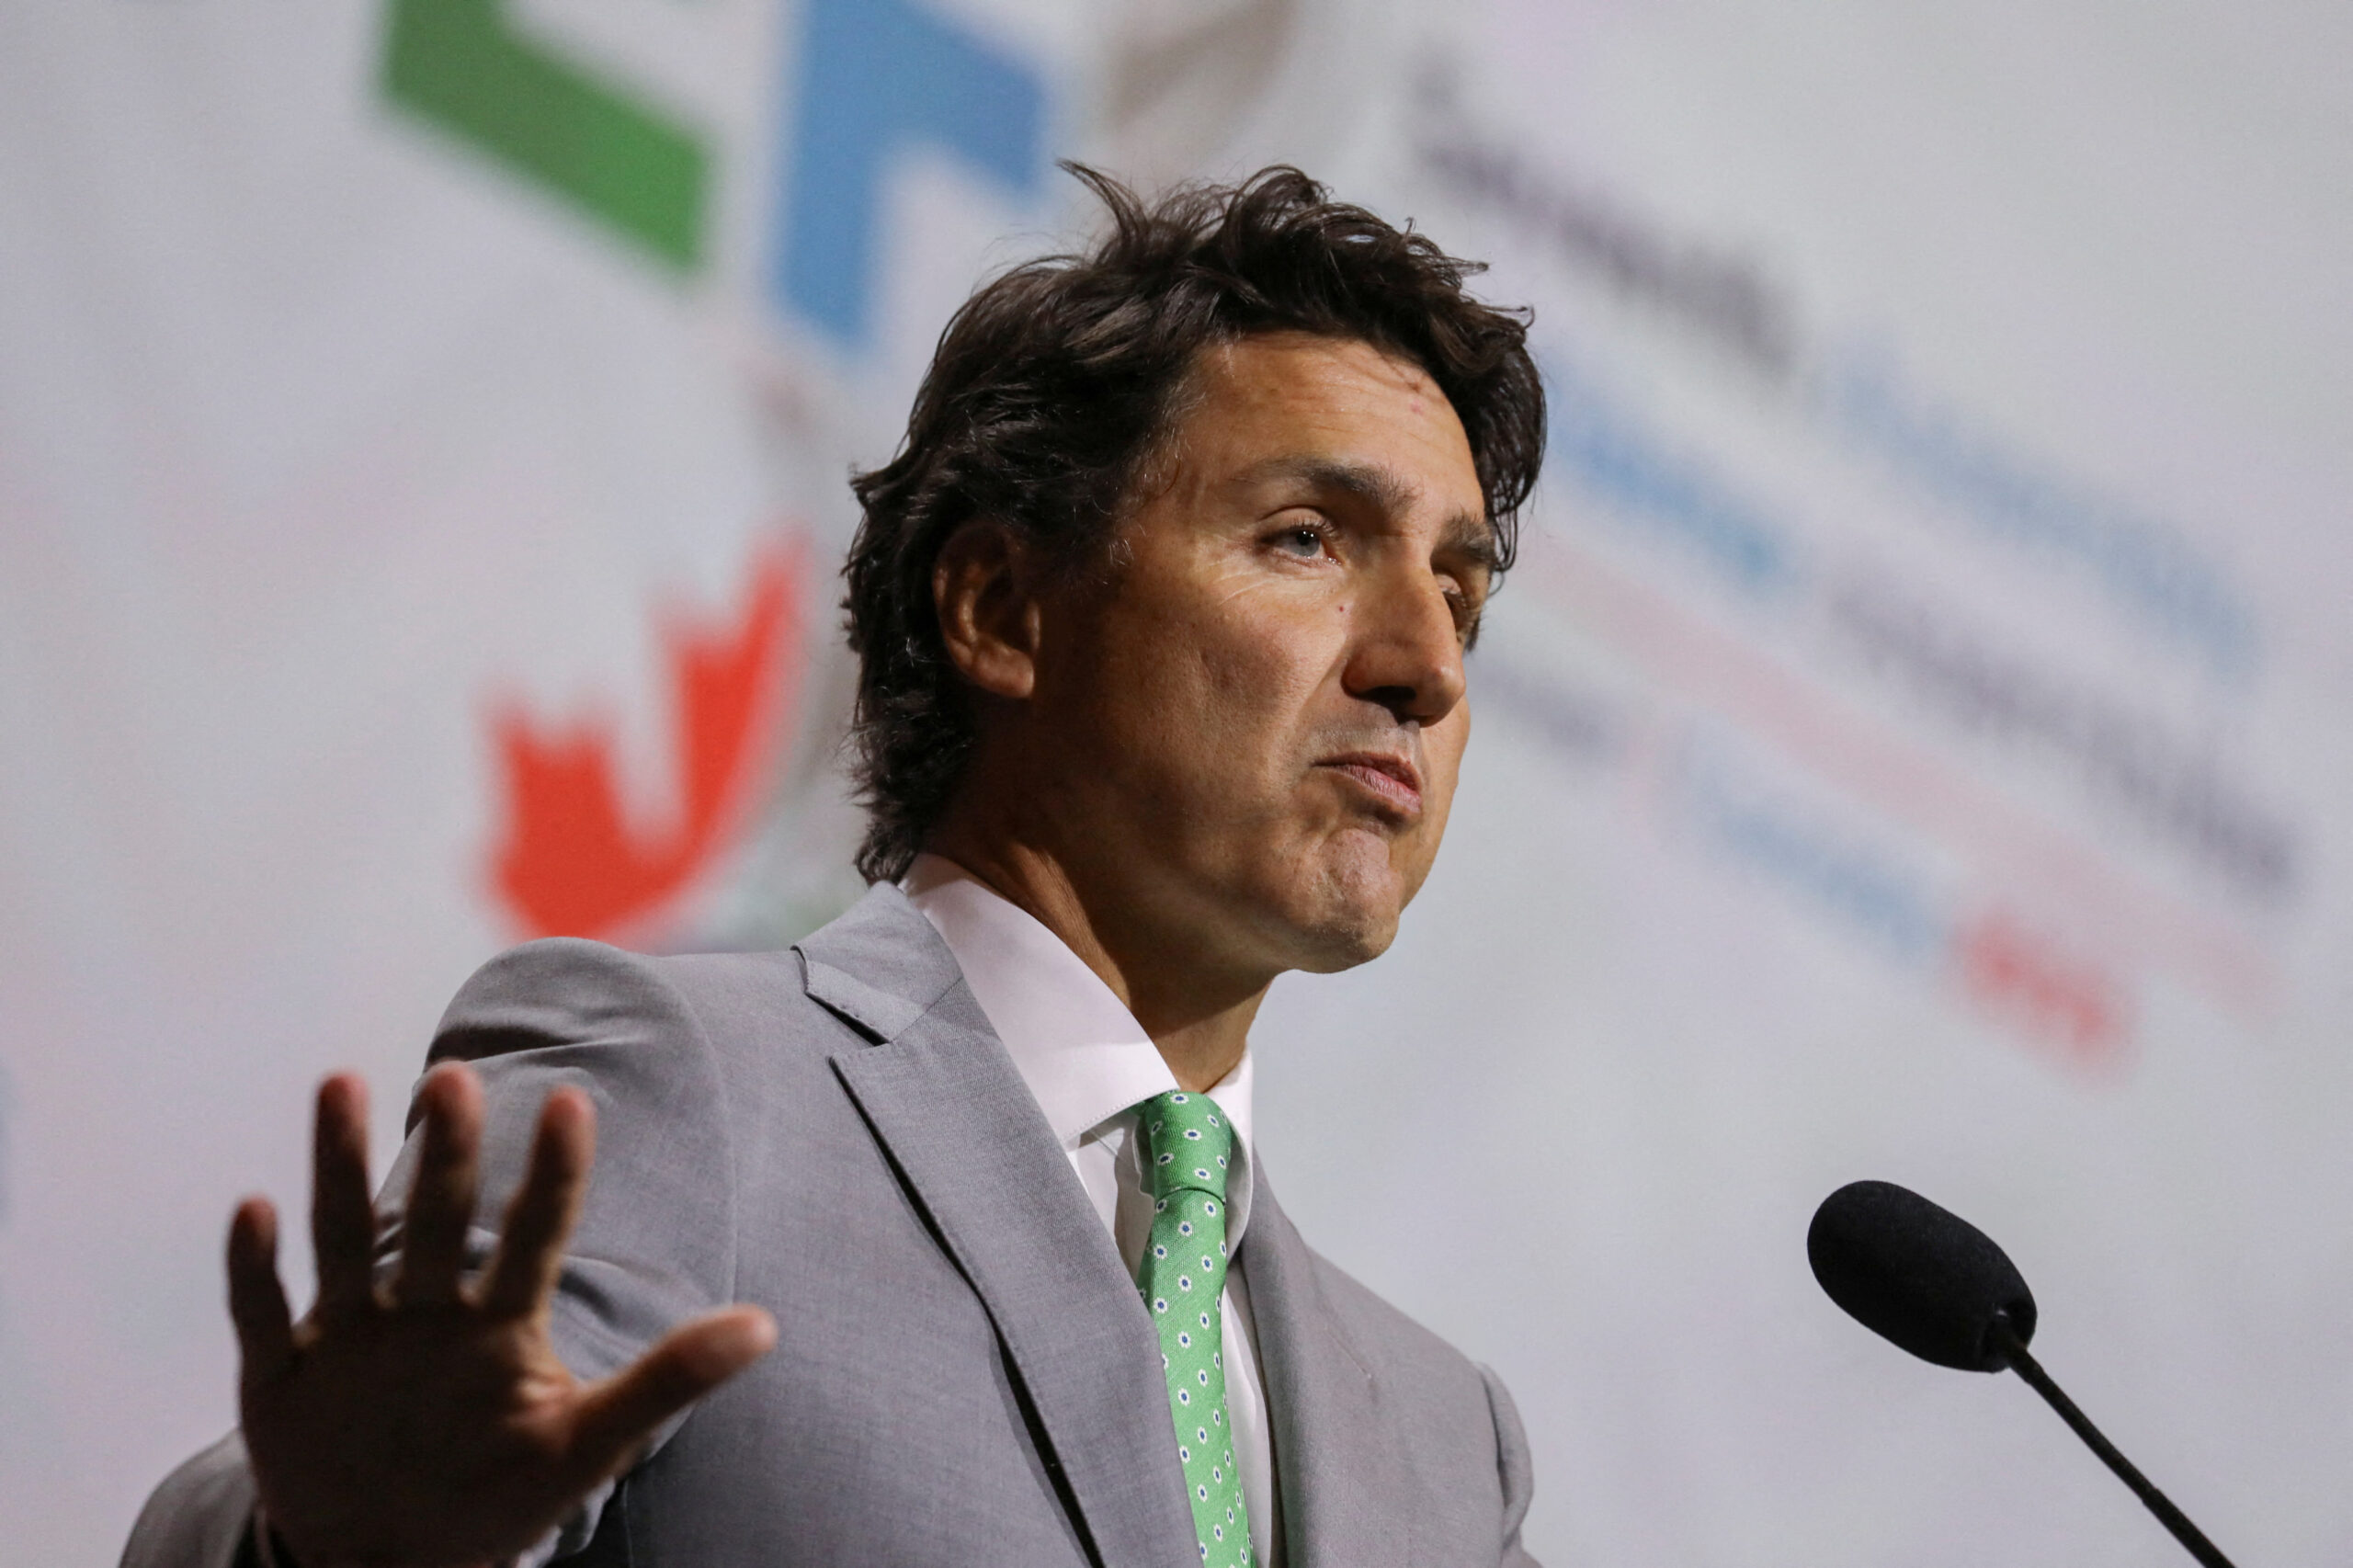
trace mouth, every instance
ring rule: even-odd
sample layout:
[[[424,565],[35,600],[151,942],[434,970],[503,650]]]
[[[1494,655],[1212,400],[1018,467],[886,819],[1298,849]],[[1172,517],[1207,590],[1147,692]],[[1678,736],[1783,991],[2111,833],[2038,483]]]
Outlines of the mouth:
[[[1417,815],[1422,806],[1423,790],[1420,771],[1410,757],[1398,754],[1357,751],[1320,759],[1316,766],[1349,778],[1395,814]]]

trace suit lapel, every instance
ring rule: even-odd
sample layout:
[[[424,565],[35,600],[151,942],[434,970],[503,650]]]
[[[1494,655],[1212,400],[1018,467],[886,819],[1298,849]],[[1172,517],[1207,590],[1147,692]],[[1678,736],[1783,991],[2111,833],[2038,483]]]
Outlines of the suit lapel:
[[[983,1304],[1015,1367],[1100,1561],[1108,1564],[1195,1568],[1199,1555],[1174,1452],[1156,1336],[1133,1285],[1046,1121],[971,995],[938,935],[894,888],[878,886],[847,916],[801,944],[810,995],[865,1030],[877,1043],[835,1053],[835,1069]]]
[[[1272,1428],[1287,1568],[1399,1568],[1414,1561],[1411,1517],[1399,1514],[1407,1475],[1382,1405],[1379,1379],[1349,1337],[1316,1280],[1314,1258],[1276,1202],[1261,1170],[1254,1172],[1251,1216],[1240,1251]]]

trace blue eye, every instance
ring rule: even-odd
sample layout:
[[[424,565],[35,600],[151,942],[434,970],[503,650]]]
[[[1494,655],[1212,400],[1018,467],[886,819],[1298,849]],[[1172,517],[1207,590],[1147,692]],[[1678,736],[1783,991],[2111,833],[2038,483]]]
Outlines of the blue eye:
[[[1321,554],[1324,548],[1324,537],[1321,530],[1312,527],[1303,526],[1286,529],[1275,537],[1275,544],[1286,552],[1304,558]]]

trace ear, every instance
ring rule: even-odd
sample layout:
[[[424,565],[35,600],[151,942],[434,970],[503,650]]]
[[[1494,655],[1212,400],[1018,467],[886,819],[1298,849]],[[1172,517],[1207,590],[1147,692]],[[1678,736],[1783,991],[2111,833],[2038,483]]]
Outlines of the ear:
[[[995,519],[978,518],[961,525],[941,546],[931,573],[935,608],[946,653],[965,680],[990,695],[1015,700],[1027,699],[1035,689],[1042,613],[1034,591],[1029,558],[1022,540],[1009,527]]]

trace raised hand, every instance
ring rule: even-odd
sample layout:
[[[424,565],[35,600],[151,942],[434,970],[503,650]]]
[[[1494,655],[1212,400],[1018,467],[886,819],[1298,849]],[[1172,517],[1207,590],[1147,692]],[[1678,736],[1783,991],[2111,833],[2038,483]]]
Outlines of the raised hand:
[[[452,1568],[500,1561],[529,1548],[600,1483],[629,1465],[658,1426],[771,1348],[776,1327],[758,1308],[733,1306],[676,1328],[629,1368],[603,1382],[581,1383],[561,1363],[549,1336],[549,1303],[593,1159],[594,1109],[580,1091],[557,1089],[540,1111],[526,1176],[508,1208],[496,1255],[476,1280],[464,1278],[463,1247],[476,1199],[483,1091],[469,1067],[442,1063],[419,1089],[423,1144],[404,1217],[398,1272],[381,1286],[373,1274],[375,1223],[368,1186],[364,1085],[353,1074],[327,1078],[317,1096],[313,1215],[319,1299],[306,1318],[294,1323],[276,1269],[277,1216],[266,1199],[249,1199],[237,1209],[228,1242],[230,1302],[242,1352],[242,1428],[265,1511],[281,1545],[305,1568]]]

